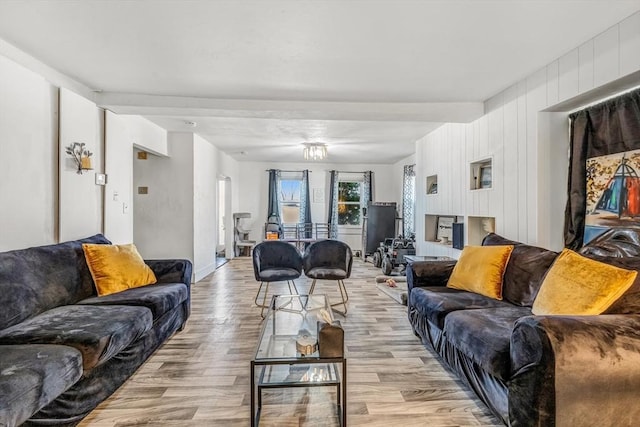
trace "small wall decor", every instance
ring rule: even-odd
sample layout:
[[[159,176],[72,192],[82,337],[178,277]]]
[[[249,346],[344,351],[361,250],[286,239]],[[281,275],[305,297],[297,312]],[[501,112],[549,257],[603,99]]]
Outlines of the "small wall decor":
[[[438,216],[437,220],[436,239],[440,242],[444,244],[450,244],[452,239],[452,234],[453,224],[455,221],[455,216]]]
[[[88,150],[85,143],[74,142],[66,147],[66,153],[72,157],[77,165],[78,169],[76,173],[81,174],[86,170],[93,170],[90,157],[94,154]]]
[[[492,188],[492,158],[487,158],[482,160],[481,160],[470,163],[470,190],[484,189]]]
[[[324,203],[324,189],[322,188],[314,188],[313,191],[313,203]]]
[[[480,178],[479,187],[482,188],[491,188],[492,186],[492,169],[491,165],[480,166]]]

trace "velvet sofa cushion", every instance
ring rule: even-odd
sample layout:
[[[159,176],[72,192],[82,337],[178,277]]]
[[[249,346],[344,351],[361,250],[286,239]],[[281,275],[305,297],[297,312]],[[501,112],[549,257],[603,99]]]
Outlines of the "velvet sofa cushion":
[[[87,298],[77,303],[83,305],[121,305],[145,307],[151,310],[154,322],[162,316],[187,300],[189,295],[189,291],[186,285],[182,283],[164,283],[140,287],[104,296]]]
[[[144,307],[122,306],[105,306],[72,305],[59,307],[49,310],[19,324],[0,331],[0,344],[62,344],[76,348],[82,353],[83,369],[87,371],[105,362],[135,341],[152,327],[152,315],[150,310]]]
[[[71,347],[58,345],[43,345],[31,344],[29,345],[14,345],[0,346],[0,426],[16,426],[23,423],[41,408],[53,400],[77,381],[82,376],[82,357],[79,351]]]
[[[305,271],[305,275],[310,278],[321,280],[340,280],[344,279],[348,277],[346,270],[338,268],[319,267],[315,267]]]
[[[282,267],[284,268],[271,268],[260,271],[260,282],[272,282],[293,280],[300,277],[301,273],[295,269]]]
[[[458,261],[455,266],[446,286],[455,289],[465,290],[499,300],[502,300],[503,277],[505,268],[513,249],[513,245],[495,245],[490,246],[466,246],[463,250]]]
[[[638,271],[625,269],[584,257],[569,249],[564,249],[547,274],[543,282],[532,308],[532,312],[537,315],[600,315],[607,309],[631,287],[638,275]]]
[[[155,284],[157,280],[151,268],[147,266],[133,243],[121,245],[111,245],[89,244],[85,243],[82,246],[87,264],[91,273],[98,295],[103,296],[146,285]]]
[[[482,245],[486,246],[501,245],[515,245],[504,273],[502,294],[504,299],[516,305],[531,307],[542,283],[544,276],[558,255],[556,252],[507,239],[494,233],[491,233],[484,238]]]
[[[445,287],[433,286],[435,287],[424,287],[414,288],[411,292],[409,298],[409,306],[414,307],[418,312],[422,314],[434,325],[443,330],[445,323],[445,318],[454,311],[463,310],[494,308],[505,308],[514,307],[510,303],[498,300],[474,293]]]
[[[460,310],[451,313],[445,317],[444,333],[448,341],[466,356],[492,375],[504,381],[508,380],[511,375],[510,350],[510,341],[515,322],[522,317],[531,315],[531,310],[527,307],[512,306],[497,309]]]
[[[81,243],[110,244],[109,240],[99,234],[88,238],[52,245],[31,248],[0,253],[0,323],[0,330],[12,326],[54,307],[73,304],[80,300],[95,294],[93,282],[84,257]]]

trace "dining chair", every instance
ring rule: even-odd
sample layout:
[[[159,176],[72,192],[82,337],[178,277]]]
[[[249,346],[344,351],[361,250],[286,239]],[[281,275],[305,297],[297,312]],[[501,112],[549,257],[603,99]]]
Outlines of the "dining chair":
[[[306,276],[313,279],[310,289],[309,294],[313,294],[317,280],[324,280],[337,281],[341,298],[341,302],[331,304],[332,307],[343,305],[344,311],[334,310],[346,315],[347,311],[347,304],[349,297],[344,281],[350,277],[353,259],[351,249],[345,242],[329,239],[315,242],[309,245],[306,249],[303,256],[303,268]]]
[[[296,247],[289,243],[277,240],[266,240],[256,245],[253,250],[252,256],[255,279],[260,282],[260,286],[254,300],[256,305],[261,308],[261,317],[264,318],[264,309],[268,308],[267,297],[270,283],[286,281],[290,294],[298,294],[294,280],[300,277],[303,271],[302,264],[302,258]],[[264,284],[266,284],[261,304],[258,300]]]

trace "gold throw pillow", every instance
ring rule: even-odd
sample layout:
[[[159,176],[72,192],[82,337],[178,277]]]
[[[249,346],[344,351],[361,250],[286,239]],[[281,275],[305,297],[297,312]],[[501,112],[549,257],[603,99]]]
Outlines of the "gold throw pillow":
[[[608,308],[632,286],[637,275],[637,271],[624,269],[584,257],[575,252],[565,248],[555,261],[547,273],[532,307],[533,314],[540,315],[597,315],[602,313]]]
[[[514,245],[498,245],[496,246],[466,246],[463,250],[455,266],[446,287],[469,291],[502,301],[503,275],[513,249]]]
[[[152,270],[143,261],[134,244],[116,245],[92,244],[82,244],[84,254],[99,296],[103,296],[133,288],[156,283],[157,280]]]

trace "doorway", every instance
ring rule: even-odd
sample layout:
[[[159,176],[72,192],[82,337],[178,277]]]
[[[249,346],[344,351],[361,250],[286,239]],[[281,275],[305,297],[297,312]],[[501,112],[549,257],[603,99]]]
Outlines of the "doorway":
[[[233,257],[233,252],[229,247],[229,242],[233,242],[231,234],[232,229],[231,220],[231,178],[224,176],[219,176],[217,183],[217,226],[216,259],[216,268],[220,267],[229,259]]]

